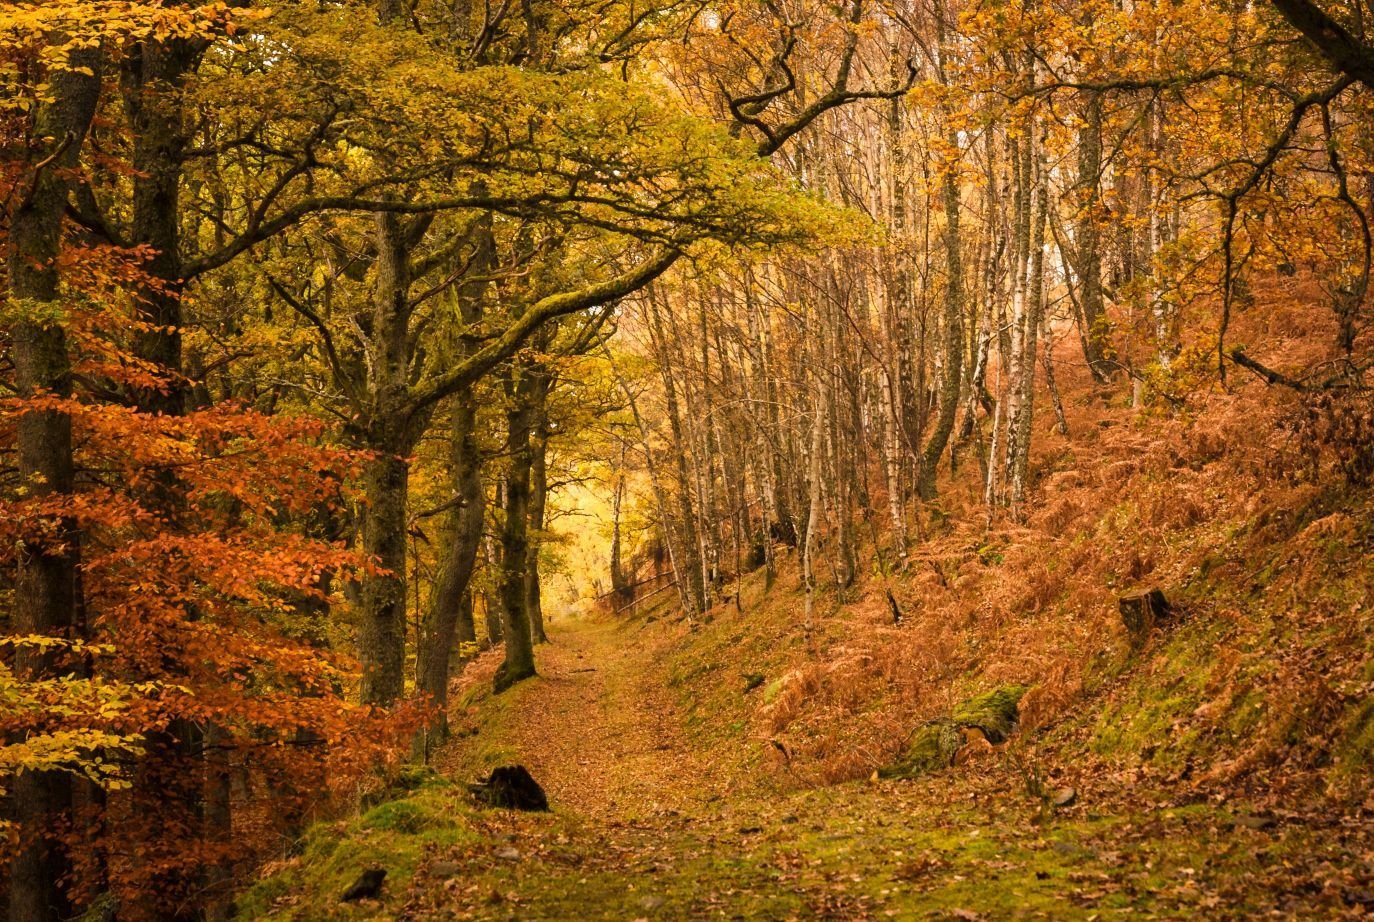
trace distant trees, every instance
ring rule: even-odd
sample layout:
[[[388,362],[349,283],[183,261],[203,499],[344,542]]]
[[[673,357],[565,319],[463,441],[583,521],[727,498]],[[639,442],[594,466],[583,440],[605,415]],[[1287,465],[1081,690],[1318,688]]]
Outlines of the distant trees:
[[[637,348],[661,368],[662,455],[651,462],[670,484],[663,522],[698,610],[723,595],[722,548],[763,545],[795,545],[809,605],[819,579],[843,592],[853,579],[859,540],[868,540],[881,571],[904,565],[908,544],[947,503],[937,494],[945,472],[976,461],[988,514],[1020,520],[1034,499],[1033,445],[1043,428],[1068,426],[1056,372],[1079,365],[1109,394],[1127,382],[1134,406],[1174,408],[1183,392],[1231,362],[1224,345],[1229,311],[1256,273],[1305,261],[1327,277],[1333,311],[1361,313],[1368,282],[1370,193],[1350,183],[1368,153],[1360,78],[1363,44],[1319,8],[1276,2],[1274,7],[1314,43],[1337,77],[1271,8],[1218,7],[1204,22],[1168,3],[1122,8],[1088,2],[1068,7],[936,4],[892,7],[847,60],[857,72],[914,75],[901,103],[872,99],[826,113],[783,161],[803,186],[869,216],[882,227],[882,239],[804,259],[777,259],[659,283],[636,303]],[[809,59],[800,30],[770,45],[731,20],[712,47],[722,84],[744,87],[720,106],[766,140],[770,128],[750,122],[750,107],[821,61],[846,60],[843,46]],[[1349,231],[1338,235],[1315,231],[1328,218]]]

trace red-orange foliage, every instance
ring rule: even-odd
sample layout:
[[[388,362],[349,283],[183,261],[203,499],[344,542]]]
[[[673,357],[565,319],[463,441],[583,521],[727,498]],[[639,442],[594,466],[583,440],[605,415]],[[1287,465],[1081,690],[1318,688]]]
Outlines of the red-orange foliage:
[[[10,740],[85,728],[140,740],[144,753],[81,750],[66,767],[74,772],[90,760],[119,763],[107,777],[119,783],[67,828],[79,877],[70,886],[80,896],[105,889],[133,912],[154,917],[179,910],[214,867],[224,887],[236,866],[269,852],[363,773],[397,753],[419,715],[372,712],[347,700],[355,682],[352,661],[331,651],[323,614],[336,599],[332,590],[364,564],[356,551],[314,533],[315,516],[340,513],[357,457],[330,445],[321,423],[308,417],[268,416],[247,407],[221,403],[174,417],[139,412],[117,395],[167,383],[159,373],[127,355],[123,340],[132,325],[120,306],[139,279],[140,254],[105,249],[73,257],[64,315],[80,384],[71,398],[0,399],[0,445],[14,445],[18,419],[37,410],[59,410],[72,418],[79,488],[76,495],[30,496],[21,484],[0,496],[0,592],[11,577],[17,546],[49,536],[60,517],[74,524],[82,542],[83,642],[64,664],[74,674],[120,689],[123,706],[94,711],[2,714],[0,729]],[[218,806],[227,826],[210,816]]]

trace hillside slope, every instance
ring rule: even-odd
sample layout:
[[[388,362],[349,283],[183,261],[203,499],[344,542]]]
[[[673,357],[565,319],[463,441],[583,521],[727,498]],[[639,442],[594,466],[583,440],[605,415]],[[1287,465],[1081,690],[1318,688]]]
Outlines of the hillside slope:
[[[281,863],[241,903],[242,917],[279,919],[582,919],[1177,918],[1203,911],[1207,918],[1360,918],[1369,906],[1374,841],[1366,822],[1325,802],[1258,803],[1235,797],[1200,796],[1183,786],[1090,769],[1067,759],[1060,730],[919,780],[806,785],[774,744],[758,736],[748,715],[768,686],[749,691],[749,668],[761,663],[740,633],[743,619],[721,615],[696,633],[662,619],[649,624],[591,619],[560,625],[542,656],[544,675],[496,699],[475,691],[454,715],[462,735],[417,790],[344,822],[316,826],[300,854]],[[512,761],[526,764],[546,786],[554,813],[526,814],[478,808],[461,783]],[[343,904],[338,897],[369,866],[390,872],[380,900]],[[475,690],[495,664],[487,661],[469,678]],[[1052,798],[1068,784],[1074,802],[1055,807]]]

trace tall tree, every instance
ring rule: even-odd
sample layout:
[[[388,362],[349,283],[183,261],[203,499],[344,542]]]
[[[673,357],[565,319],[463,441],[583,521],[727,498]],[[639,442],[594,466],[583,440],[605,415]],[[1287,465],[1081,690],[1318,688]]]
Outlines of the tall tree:
[[[71,362],[68,346],[60,260],[63,249],[64,216],[71,193],[73,175],[97,107],[103,58],[97,41],[95,47],[76,47],[46,77],[28,134],[24,160],[10,208],[7,234],[8,310],[12,316],[14,383],[18,396],[36,403],[19,417],[16,436],[20,478],[34,497],[68,497],[75,490],[72,419],[59,403],[72,397]],[[69,918],[73,909],[64,889],[71,869],[58,836],[72,809],[72,776],[62,771],[22,772],[13,786],[14,808],[23,843],[10,869],[9,911],[12,922],[42,922]],[[46,524],[42,539],[31,539],[19,552],[12,627],[17,633],[73,640],[81,634],[79,576],[80,536],[72,519],[59,515]],[[31,682],[63,674],[59,648],[20,646],[15,665],[18,676]],[[75,41],[70,34],[50,37],[57,44]],[[43,396],[59,401],[56,406],[41,406]]]

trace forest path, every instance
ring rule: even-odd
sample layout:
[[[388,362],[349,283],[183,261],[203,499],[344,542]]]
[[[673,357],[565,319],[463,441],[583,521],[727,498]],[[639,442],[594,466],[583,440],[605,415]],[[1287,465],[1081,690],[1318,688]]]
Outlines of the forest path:
[[[683,717],[674,698],[648,663],[657,655],[652,637],[636,627],[599,619],[563,622],[551,631],[551,643],[539,647],[540,680],[525,689],[519,703],[519,719],[509,727],[512,749],[543,785],[556,809],[569,809],[586,818],[608,823],[698,814],[727,794],[729,786],[707,755],[694,748],[684,732]]]
[[[1006,919],[1357,918],[1362,910],[1319,884],[1346,852],[1331,831],[1296,824],[1260,829],[1236,821],[1221,807],[1127,792],[1121,797],[1096,789],[1073,808],[1047,816],[1012,768],[998,763],[909,783],[852,783],[808,790],[786,790],[744,750],[757,746],[742,732],[726,733],[690,706],[692,690],[672,670],[677,628],[589,619],[560,623],[539,652],[540,677],[455,712],[455,723],[477,721],[446,753],[439,769],[455,782],[470,781],[497,764],[523,763],[547,790],[552,814],[472,809],[460,785],[444,796],[465,821],[449,842],[426,849],[394,915],[367,918],[558,920]]]
[[[448,853],[468,859],[456,865],[440,862],[462,886],[443,886],[421,870],[407,902],[408,918],[578,919],[787,918],[816,916],[805,908],[806,895],[784,881],[787,868],[763,862],[757,852],[770,802],[757,800],[767,783],[738,775],[739,752],[720,747],[704,748],[687,733],[687,721],[660,662],[666,635],[643,625],[600,619],[564,620],[550,631],[551,643],[538,647],[539,677],[487,702],[477,735],[481,745],[458,745],[440,770],[457,781],[470,780],[495,764],[522,763],[544,787],[554,812],[550,815],[487,811],[486,845]]]

